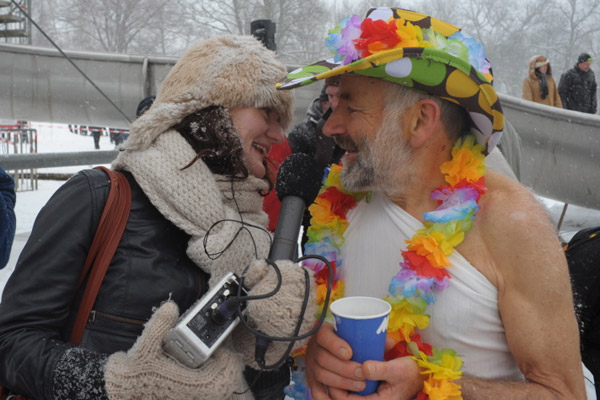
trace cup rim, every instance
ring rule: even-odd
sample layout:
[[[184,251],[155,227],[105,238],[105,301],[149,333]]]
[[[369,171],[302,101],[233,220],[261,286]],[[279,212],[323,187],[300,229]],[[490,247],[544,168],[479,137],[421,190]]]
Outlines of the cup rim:
[[[391,305],[386,301],[382,299],[374,297],[366,296],[350,296],[338,299],[332,302],[329,307],[331,312],[336,316],[352,319],[358,320],[378,318],[387,315],[391,312]],[[360,316],[352,315],[342,312],[335,312],[334,307],[336,303],[340,304],[349,299],[355,300],[358,299],[362,299],[366,301],[376,302],[381,304],[385,304],[387,310],[383,312],[375,314],[364,316]]]

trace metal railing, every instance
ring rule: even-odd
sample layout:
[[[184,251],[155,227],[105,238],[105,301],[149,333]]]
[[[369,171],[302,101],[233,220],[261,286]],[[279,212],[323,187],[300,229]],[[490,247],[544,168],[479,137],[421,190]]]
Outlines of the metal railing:
[[[46,168],[81,165],[95,165],[111,163],[117,156],[119,150],[100,150],[96,151],[53,153],[21,154],[0,155],[0,164],[5,170],[10,171],[29,168],[37,169],[40,168]]]
[[[0,131],[0,153],[5,155],[13,153],[16,154],[33,154],[37,152],[37,130],[25,127],[10,129],[3,127]],[[10,172],[13,177],[16,191],[37,190],[38,186],[38,178],[37,171],[28,165],[21,165]]]

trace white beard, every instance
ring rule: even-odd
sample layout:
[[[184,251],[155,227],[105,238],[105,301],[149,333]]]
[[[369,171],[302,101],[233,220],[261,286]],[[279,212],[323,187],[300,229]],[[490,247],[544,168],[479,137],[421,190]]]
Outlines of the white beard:
[[[341,181],[346,188],[352,191],[360,191],[373,190],[381,192],[388,197],[400,197],[405,190],[414,180],[414,172],[411,167],[414,155],[409,143],[404,139],[402,129],[398,123],[398,119],[386,112],[380,127],[371,143],[367,140],[363,140],[360,152],[357,153],[354,160],[345,159],[343,168],[341,172]]]

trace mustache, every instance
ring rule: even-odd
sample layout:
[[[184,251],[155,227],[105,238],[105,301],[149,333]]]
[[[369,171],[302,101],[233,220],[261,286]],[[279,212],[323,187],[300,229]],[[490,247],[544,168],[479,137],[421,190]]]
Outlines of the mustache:
[[[347,151],[354,151],[358,150],[358,148],[356,144],[349,136],[345,135],[335,135],[334,138],[335,143],[341,148]]]

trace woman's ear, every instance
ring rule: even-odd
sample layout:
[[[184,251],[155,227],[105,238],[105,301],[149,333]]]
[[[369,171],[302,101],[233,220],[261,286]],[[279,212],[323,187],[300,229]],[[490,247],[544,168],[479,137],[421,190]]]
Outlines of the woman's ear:
[[[427,141],[439,128],[439,124],[441,116],[441,110],[439,105],[434,99],[422,99],[417,102],[406,110],[404,116],[404,125],[405,133],[409,139],[413,148],[418,148],[424,145]]]

